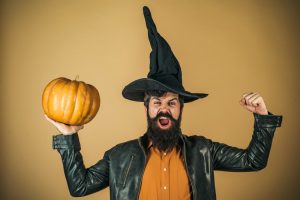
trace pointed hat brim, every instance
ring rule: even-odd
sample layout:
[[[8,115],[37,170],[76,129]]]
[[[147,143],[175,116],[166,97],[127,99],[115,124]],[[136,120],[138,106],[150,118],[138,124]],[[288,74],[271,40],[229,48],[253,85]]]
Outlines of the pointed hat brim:
[[[149,78],[142,78],[134,81],[125,86],[122,92],[123,97],[129,100],[140,102],[144,102],[145,93],[146,91],[157,90],[158,90],[175,93],[179,95],[184,101],[184,103],[188,103],[194,101],[198,99],[207,97],[209,95],[205,93],[192,93],[187,91],[182,88],[174,86],[171,86],[170,81],[170,77],[166,79],[157,80],[156,80]],[[164,80],[167,80],[168,83],[164,83],[163,84]]]

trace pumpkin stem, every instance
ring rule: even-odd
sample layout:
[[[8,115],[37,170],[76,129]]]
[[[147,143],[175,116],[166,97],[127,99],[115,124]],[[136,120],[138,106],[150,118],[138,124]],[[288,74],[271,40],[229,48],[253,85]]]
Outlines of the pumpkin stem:
[[[76,75],[75,80],[76,81],[78,81],[79,77],[79,75]]]

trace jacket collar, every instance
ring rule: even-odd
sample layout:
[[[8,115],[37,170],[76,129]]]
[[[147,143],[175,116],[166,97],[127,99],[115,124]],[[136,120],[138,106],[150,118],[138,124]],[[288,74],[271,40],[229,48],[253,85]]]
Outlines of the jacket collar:
[[[142,136],[138,139],[139,141],[139,143],[141,147],[147,156],[149,151],[148,149],[149,143],[149,142],[147,134],[147,132],[142,135],[144,136]]]

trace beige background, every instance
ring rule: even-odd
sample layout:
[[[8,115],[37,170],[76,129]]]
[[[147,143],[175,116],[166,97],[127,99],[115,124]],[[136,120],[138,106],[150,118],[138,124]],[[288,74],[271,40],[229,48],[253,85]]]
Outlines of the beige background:
[[[101,107],[97,116],[80,133],[82,152],[86,166],[90,166],[103,156],[104,151],[118,143],[138,137],[145,131],[146,123],[143,105],[123,99],[121,93],[124,86],[134,80],[146,76],[148,71],[150,46],[142,13],[142,5],[148,5],[152,12],[160,33],[166,38],[182,66],[184,84],[186,89],[192,92],[206,92],[210,94],[207,98],[185,105],[182,130],[188,135],[197,134],[238,147],[246,147],[251,138],[253,123],[252,114],[241,108],[238,102],[243,92],[256,91],[263,96],[270,111],[284,116],[283,128],[277,129],[267,168],[257,173],[240,173],[216,172],[217,199],[232,200],[298,199],[299,193],[299,125],[299,37],[299,5],[291,1],[162,1],[82,1],[74,0],[14,1],[1,1],[1,33],[0,85],[1,93],[1,136],[0,140],[1,164],[1,184],[0,199],[27,199],[34,200],[73,199],[68,192],[59,153],[51,149],[51,137],[58,132],[44,118],[41,103],[41,94],[46,84],[53,79],[62,76],[73,79],[78,75],[80,79],[97,87],[101,96]],[[109,199],[109,189],[85,197],[84,199]]]

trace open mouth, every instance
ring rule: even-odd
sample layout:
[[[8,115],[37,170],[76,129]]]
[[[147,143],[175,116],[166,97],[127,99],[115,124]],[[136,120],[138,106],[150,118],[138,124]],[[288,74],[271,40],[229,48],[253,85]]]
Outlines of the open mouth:
[[[161,128],[168,128],[170,126],[171,122],[171,120],[169,118],[165,117],[161,117],[158,119],[158,123]]]

